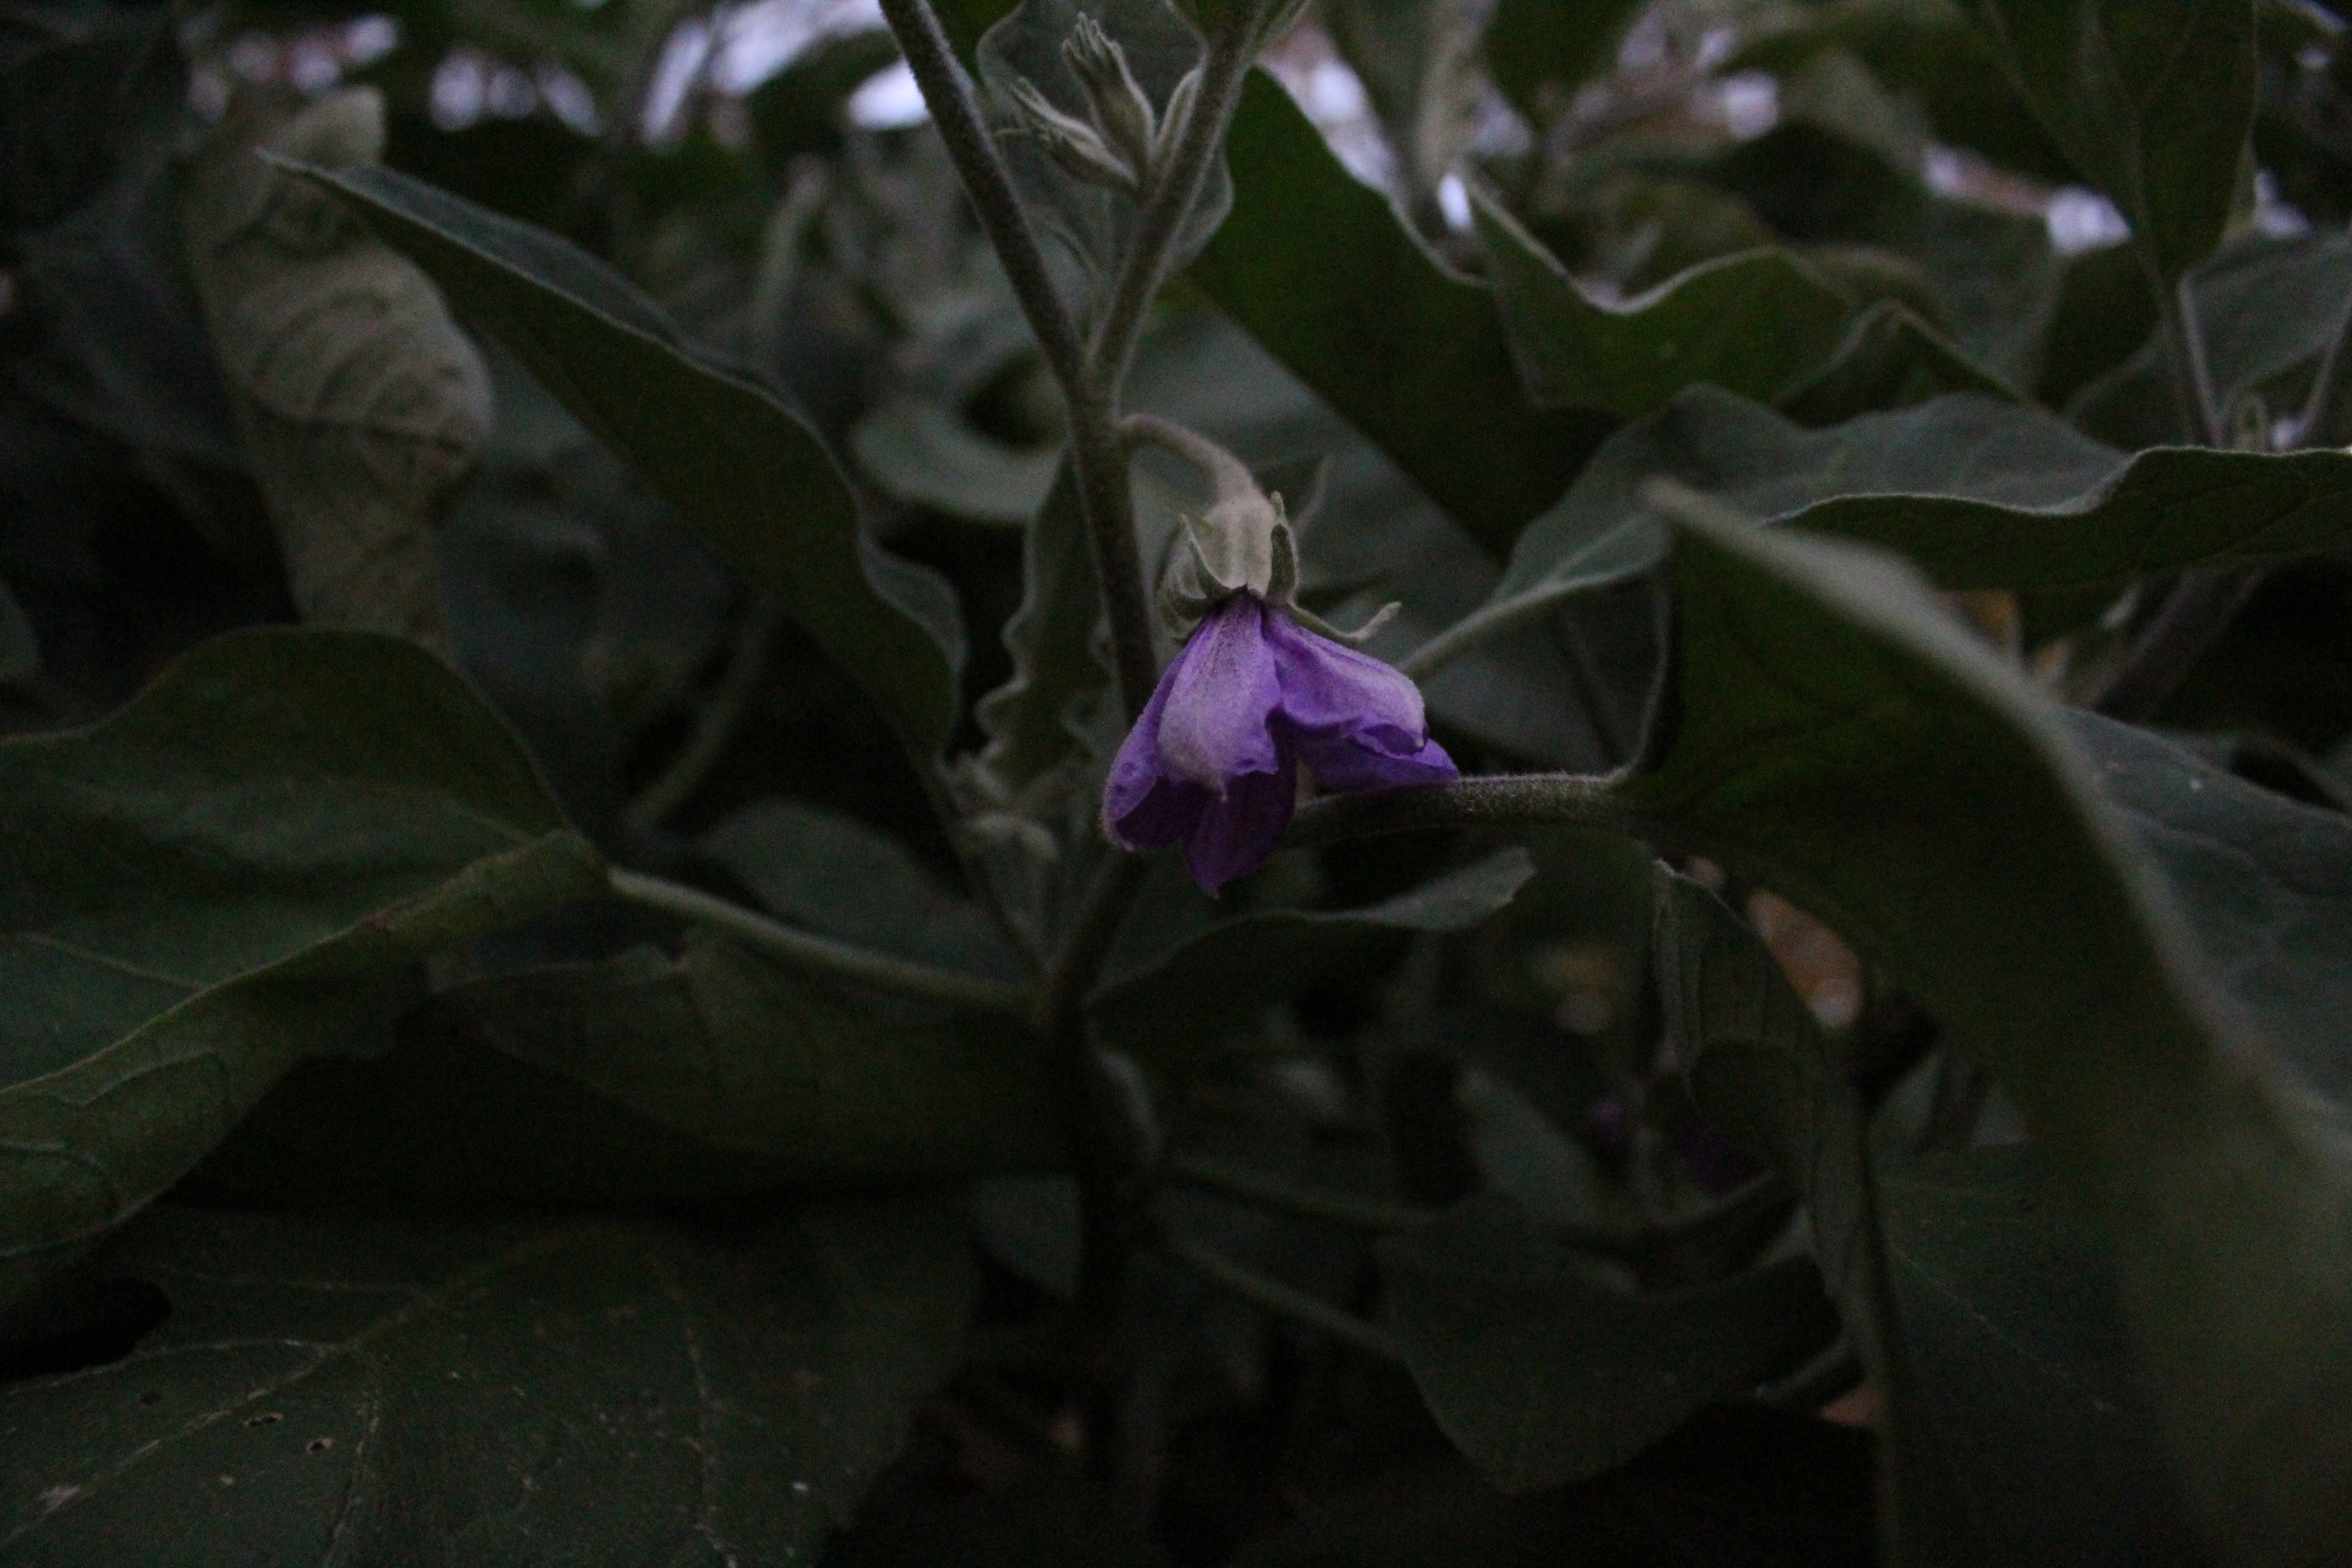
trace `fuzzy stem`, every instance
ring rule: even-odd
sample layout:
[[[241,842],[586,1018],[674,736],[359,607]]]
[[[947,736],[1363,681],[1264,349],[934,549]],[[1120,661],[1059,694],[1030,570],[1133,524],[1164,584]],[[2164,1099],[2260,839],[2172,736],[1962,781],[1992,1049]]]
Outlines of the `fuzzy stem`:
[[[668,766],[628,807],[625,818],[631,828],[641,833],[651,831],[688,802],[726,752],[728,745],[767,671],[774,635],[782,620],[780,608],[771,600],[756,605],[739,635],[724,672],[699,715],[691,740]]]
[[[1614,792],[1622,774],[1558,774],[1485,775],[1444,784],[1321,797],[1300,806],[1285,844],[1289,847],[1312,846],[1360,837],[1445,828],[1530,826],[1561,825],[1594,827],[1639,837],[1659,836],[1661,826],[1625,804]]]
[[[1340,1310],[1314,1297],[1234,1263],[1211,1248],[1177,1236],[1163,1236],[1156,1245],[1164,1255],[1235,1297],[1315,1331],[1364,1353],[1393,1363],[1402,1361],[1392,1337],[1374,1325]]]
[[[2203,331],[2189,279],[2185,277],[2168,287],[2158,284],[2156,289],[2166,331],[2168,353],[2177,397],[2194,442],[2219,448],[2229,445],[2210,367]]]
[[[1066,394],[1086,382],[1084,348],[1074,321],[1054,281],[1035,232],[992,135],[971,84],[928,0],[881,0],[881,6],[967,191],[986,236],[1003,268],[1049,366]]]
[[[1268,0],[1234,0],[1208,40],[1201,84],[1188,118],[1171,155],[1148,194],[1134,235],[1093,337],[1091,363],[1097,384],[1114,391],[1122,384],[1146,312],[1171,272],[1174,247],[1199,198],[1237,105],[1244,79],[1255,58]]]
[[[792,965],[901,994],[993,1012],[1026,1016],[1035,1003],[1034,994],[1025,985],[944,970],[885,954],[790,927],[741,906],[681,884],[614,867],[608,875],[614,897],[721,931],[755,952]]]

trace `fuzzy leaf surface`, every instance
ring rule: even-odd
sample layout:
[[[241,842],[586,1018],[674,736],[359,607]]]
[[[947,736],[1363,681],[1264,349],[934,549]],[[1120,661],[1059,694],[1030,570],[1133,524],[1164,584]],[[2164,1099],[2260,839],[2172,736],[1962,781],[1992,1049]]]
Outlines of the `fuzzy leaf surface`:
[[[563,821],[512,734],[447,667],[410,644],[370,634],[261,631],[205,644],[169,669],[134,703],[91,730],[0,742],[0,993],[11,1000],[0,1022],[0,1297],[12,1296],[123,1220],[196,1163],[294,1063],[370,999],[370,987],[422,957],[603,890],[602,863]]]
[[[60,1568],[162,1560],[200,1568],[263,1563],[552,1564],[604,1562],[705,1565],[811,1560],[900,1445],[912,1411],[954,1368],[977,1281],[960,1218],[949,1205],[900,1200],[811,1206],[730,1237],[620,1220],[434,1224],[219,1213],[165,1206],[140,1218],[96,1261],[110,1275],[148,1280],[171,1299],[172,1316],[121,1362],[0,1392],[0,1562]]]

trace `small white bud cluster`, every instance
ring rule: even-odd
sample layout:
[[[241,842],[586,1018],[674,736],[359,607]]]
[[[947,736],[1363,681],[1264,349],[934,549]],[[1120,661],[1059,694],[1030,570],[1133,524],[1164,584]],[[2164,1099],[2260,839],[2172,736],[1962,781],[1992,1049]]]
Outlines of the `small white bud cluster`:
[[[1082,119],[1055,107],[1034,83],[1023,79],[1013,86],[1013,101],[1028,132],[1040,139],[1057,163],[1076,179],[1116,189],[1139,201],[1151,189],[1188,118],[1202,78],[1197,66],[1177,83],[1163,113],[1156,110],[1129,67],[1123,48],[1090,16],[1081,16],[1061,51],[1086,96],[1088,115]]]

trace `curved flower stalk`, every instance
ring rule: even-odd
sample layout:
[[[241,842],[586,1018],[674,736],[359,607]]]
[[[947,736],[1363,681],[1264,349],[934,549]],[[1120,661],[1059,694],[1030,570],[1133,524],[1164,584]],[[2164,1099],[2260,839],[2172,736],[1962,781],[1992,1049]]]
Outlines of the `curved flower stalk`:
[[[1130,852],[1181,844],[1193,879],[1210,894],[1261,864],[1280,842],[1296,809],[1302,764],[1327,790],[1355,792],[1454,780],[1459,770],[1429,733],[1422,694],[1410,678],[1349,646],[1369,635],[1394,606],[1354,634],[1339,634],[1296,604],[1297,543],[1278,500],[1263,495],[1236,458],[1192,434],[1157,427],[1148,433],[1209,468],[1219,492],[1205,519],[1189,520],[1161,590],[1160,611],[1179,628],[1197,623],[1119,750],[1106,784],[1102,818],[1108,838]]]

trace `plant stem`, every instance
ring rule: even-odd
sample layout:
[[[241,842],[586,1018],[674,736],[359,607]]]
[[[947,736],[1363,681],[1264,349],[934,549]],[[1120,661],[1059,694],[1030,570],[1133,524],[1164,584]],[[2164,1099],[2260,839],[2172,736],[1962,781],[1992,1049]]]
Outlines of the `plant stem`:
[[[738,637],[718,685],[698,718],[693,737],[665,771],[627,807],[627,825],[638,833],[652,829],[685,804],[719,760],[766,671],[773,638],[782,613],[773,601],[763,601],[753,608]]]
[[[1165,1235],[1156,1244],[1164,1255],[1237,1298],[1313,1330],[1364,1353],[1393,1363],[1402,1362],[1393,1339],[1380,1328],[1332,1307],[1312,1296],[1233,1262],[1213,1249],[1175,1235]]]
[[[1564,825],[1595,827],[1635,837],[1656,837],[1662,826],[1622,801],[1613,791],[1622,774],[1570,774],[1485,775],[1444,784],[1323,797],[1300,806],[1285,844],[1297,847],[1397,833],[1466,827],[1516,827]]]
[[[1035,231],[1013,188],[1010,173],[996,147],[972,87],[928,0],[881,0],[881,6],[967,191],[984,232],[1003,268],[1049,366],[1066,394],[1086,383],[1085,354],[1076,327],[1055,284]]]
[[[1139,1192],[1141,1159],[1120,1087],[1111,1081],[1087,1034],[1083,1006],[1118,930],[1141,887],[1149,867],[1137,857],[1114,852],[1099,868],[1058,949],[1037,1005],[1036,1022],[1046,1046],[1046,1063],[1076,1158],[1081,1208],[1079,1304],[1088,1319],[1100,1326],[1115,1316],[1120,1296]]]
[[[2302,411],[2296,438],[2301,447],[2342,447],[2352,443],[2352,303],[2348,303],[2330,341]]]
[[[2109,717],[2135,722],[2148,719],[2190,671],[2199,658],[2257,589],[2264,574],[2259,567],[2221,567],[2187,574],[2176,584],[2159,611],[2095,700],[2094,710]]]
[[[1133,237],[1092,338],[1091,366],[1097,385],[1114,391],[1122,384],[1147,311],[1168,277],[1176,243],[1197,202],[1237,105],[1244,77],[1254,59],[1267,0],[1234,0],[1207,42],[1201,85],[1190,114],[1168,162],[1147,194]]]
[[[2166,331],[2176,394],[2192,440],[2208,447],[2220,447],[2228,445],[2196,303],[2187,277],[2168,287],[2158,284],[2157,290]]]
[[[688,886],[616,867],[608,872],[614,897],[721,931],[758,952],[793,965],[898,994],[992,1012],[1028,1016],[1036,1001],[1029,986],[935,968],[790,927],[746,908]]]
[[[1305,1189],[1221,1162],[1198,1156],[1173,1156],[1159,1171],[1163,1179],[1258,1206],[1374,1234],[1413,1229],[1433,1222],[1443,1211],[1433,1206],[1392,1203]]]
[[[1117,389],[1119,374],[1105,375],[1086,351],[1072,316],[1053,281],[1042,247],[985,121],[976,95],[928,0],[882,0],[885,13],[974,206],[1065,398],[1070,423],[1070,458],[1110,632],[1121,699],[1130,721],[1147,702],[1158,675],[1124,445],[1118,429]]]

